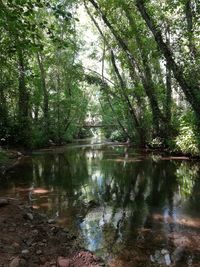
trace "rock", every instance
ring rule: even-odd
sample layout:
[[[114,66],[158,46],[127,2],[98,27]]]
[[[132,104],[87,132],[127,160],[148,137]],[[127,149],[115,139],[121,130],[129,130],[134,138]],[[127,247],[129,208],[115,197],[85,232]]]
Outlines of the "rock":
[[[19,267],[28,267],[28,264],[26,260],[24,259],[22,259],[21,258]]]
[[[172,259],[175,263],[181,261],[181,260],[184,256],[185,251],[184,247],[177,247],[173,253],[172,255]]]
[[[42,247],[46,245],[42,242],[38,242],[38,246]]]
[[[55,219],[49,219],[48,222],[50,224],[54,224],[55,223]]]
[[[164,256],[166,265],[169,266],[171,265],[171,261],[170,256],[169,254],[165,254]]]
[[[155,262],[155,260],[153,256],[151,254],[150,257],[151,262]]]
[[[155,252],[155,259],[158,260],[159,259],[161,255],[160,256],[160,252],[161,251],[157,250]]]
[[[41,264],[45,264],[47,260],[46,257],[42,256],[39,257]]]
[[[57,264],[58,267],[70,267],[70,260],[66,258],[60,257],[58,257]]]
[[[35,235],[39,235],[37,234],[39,233],[37,229],[35,229],[31,232]]]
[[[24,155],[22,153],[18,151],[17,154],[18,157],[22,157]]]
[[[168,254],[169,253],[168,250],[164,249],[162,249],[161,252],[162,255]]]
[[[9,204],[9,201],[6,199],[1,198],[0,201],[0,207],[1,207],[5,206]]]
[[[41,250],[37,250],[36,253],[37,255],[41,255],[42,253],[42,251]]]
[[[21,253],[24,255],[25,255],[29,254],[29,250],[28,249],[24,249],[24,251],[23,249]]]
[[[20,265],[20,259],[21,258],[17,257],[13,259],[10,264],[9,267],[19,267]]]
[[[26,213],[24,216],[24,218],[32,221],[34,218],[32,213]]]

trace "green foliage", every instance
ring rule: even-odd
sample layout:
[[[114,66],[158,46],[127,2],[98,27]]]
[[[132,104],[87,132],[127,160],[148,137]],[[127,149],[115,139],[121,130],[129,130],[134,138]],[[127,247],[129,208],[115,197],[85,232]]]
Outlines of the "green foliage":
[[[39,127],[35,127],[32,132],[32,144],[33,148],[40,148],[45,146],[50,145],[50,143],[45,134],[43,130],[38,128]]]
[[[1,149],[0,147],[0,164],[5,164],[3,163],[7,162],[8,158],[8,156],[6,152],[2,150]]]
[[[92,132],[83,128],[88,114],[105,126],[103,130],[107,137],[117,141],[132,140],[135,144],[144,145],[149,144],[153,147],[157,148],[163,145],[187,153],[198,155],[200,140],[198,124],[189,111],[191,107],[187,103],[191,104],[193,110],[198,109],[199,57],[197,10],[192,10],[191,14],[187,13],[185,1],[174,1],[166,2],[161,5],[150,1],[145,6],[150,19],[160,26],[164,41],[170,45],[172,53],[176,61],[179,74],[184,73],[183,77],[192,89],[191,94],[186,93],[184,99],[183,92],[191,91],[181,89],[174,77],[170,66],[168,66],[166,56],[162,56],[162,49],[158,49],[156,41],[143,17],[134,2],[122,0],[113,1],[98,0],[98,8],[91,4],[96,1],[85,1],[91,13],[89,17],[100,17],[105,26],[99,25],[101,31],[99,36],[98,45],[90,44],[90,60],[102,61],[102,71],[90,70],[80,62],[80,53],[84,54],[82,35],[77,34],[82,26],[82,22],[77,19],[77,12],[80,2],[75,0],[65,1],[44,0],[24,1],[0,1],[0,68],[0,139],[5,139],[5,144],[33,147],[45,146],[52,142],[58,144],[69,142],[74,138],[88,136]],[[196,108],[192,105],[197,102]]]
[[[111,135],[107,137],[113,141],[117,141],[122,142],[126,141],[127,139],[126,135],[121,131],[119,130],[114,130],[116,131],[112,131]]]
[[[199,155],[200,150],[199,149],[200,142],[200,137],[196,127],[194,114],[192,112],[188,112],[188,113],[182,116],[181,116],[180,120],[179,133],[175,140],[177,148],[182,152],[188,154],[188,153],[192,155]]]
[[[188,164],[184,163],[182,163],[178,169],[177,168],[176,174],[178,182],[180,186],[180,191],[183,196],[187,197],[191,195],[194,185],[195,181],[198,177],[199,170],[197,166],[198,165],[194,165],[189,168],[188,169]]]

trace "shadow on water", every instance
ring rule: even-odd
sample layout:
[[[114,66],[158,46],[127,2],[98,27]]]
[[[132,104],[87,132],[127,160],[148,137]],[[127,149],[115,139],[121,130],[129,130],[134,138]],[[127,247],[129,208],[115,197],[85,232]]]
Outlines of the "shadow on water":
[[[80,234],[87,248],[104,257],[111,267],[164,266],[200,266],[200,175],[200,164],[188,161],[182,158],[173,159],[158,155],[142,153],[126,146],[109,143],[100,145],[97,141],[91,145],[80,142],[70,146],[50,152],[35,153],[32,157],[23,158],[19,165],[9,173],[3,183],[0,194],[27,199],[31,202],[34,208],[46,213],[51,217],[58,215],[58,223]]]

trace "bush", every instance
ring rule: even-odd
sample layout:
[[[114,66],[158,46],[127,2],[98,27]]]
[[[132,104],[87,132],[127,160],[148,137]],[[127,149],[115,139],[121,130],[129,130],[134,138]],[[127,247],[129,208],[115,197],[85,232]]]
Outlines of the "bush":
[[[33,130],[32,141],[32,148],[40,148],[46,146],[48,143],[48,138],[41,129],[36,128]]]
[[[0,149],[0,164],[4,164],[8,159],[8,156],[5,151],[1,150],[1,147]]]
[[[118,130],[116,130],[112,132],[109,138],[113,141],[117,141],[121,142],[126,141],[127,137],[122,132]]]
[[[175,141],[177,148],[177,150],[179,150],[184,153],[194,155],[199,155],[200,151],[199,149],[200,141],[199,143],[200,137],[196,126],[194,114],[190,112],[180,118],[180,122],[179,135],[176,137]]]

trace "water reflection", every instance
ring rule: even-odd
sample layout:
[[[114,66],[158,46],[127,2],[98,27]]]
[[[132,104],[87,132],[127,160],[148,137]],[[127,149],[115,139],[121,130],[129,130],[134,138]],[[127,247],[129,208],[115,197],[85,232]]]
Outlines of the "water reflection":
[[[200,255],[200,212],[199,203],[200,197],[199,164],[189,161],[185,158],[171,158],[160,155],[151,155],[139,152],[127,147],[110,144],[100,145],[94,142],[92,146],[79,144],[55,152],[39,153],[31,158],[24,158],[18,166],[4,179],[3,194],[25,198],[32,203],[33,207],[47,213],[52,218],[59,213],[58,222],[74,231],[79,232],[83,239],[87,248],[102,256],[108,261],[110,266],[155,266],[159,264],[163,266],[198,266]]]

